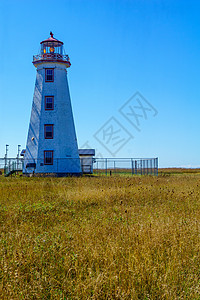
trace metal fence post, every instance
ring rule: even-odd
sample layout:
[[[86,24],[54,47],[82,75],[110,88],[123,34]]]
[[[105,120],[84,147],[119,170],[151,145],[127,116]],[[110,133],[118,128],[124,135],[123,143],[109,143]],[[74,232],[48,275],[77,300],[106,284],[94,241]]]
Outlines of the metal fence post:
[[[133,160],[131,158],[131,164],[132,172],[132,176],[134,173],[133,164]]]
[[[137,160],[135,160],[135,173],[137,176]]]
[[[154,175],[156,175],[156,159],[154,159]]]
[[[158,175],[158,158],[156,158],[156,163],[157,173],[157,177]]]

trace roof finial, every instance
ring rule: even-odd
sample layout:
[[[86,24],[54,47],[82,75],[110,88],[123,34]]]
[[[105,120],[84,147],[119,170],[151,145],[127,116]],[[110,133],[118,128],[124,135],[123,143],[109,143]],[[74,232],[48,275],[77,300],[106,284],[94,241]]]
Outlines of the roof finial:
[[[53,39],[53,34],[51,30],[50,34]]]

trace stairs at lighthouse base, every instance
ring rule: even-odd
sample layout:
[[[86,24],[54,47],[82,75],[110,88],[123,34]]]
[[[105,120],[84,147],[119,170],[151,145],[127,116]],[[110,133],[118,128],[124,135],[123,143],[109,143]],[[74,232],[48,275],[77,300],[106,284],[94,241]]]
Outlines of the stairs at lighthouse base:
[[[22,161],[17,162],[15,161],[12,162],[7,165],[9,166],[5,166],[4,169],[4,176],[7,177],[8,177],[18,172],[22,172],[23,168],[23,165]]]

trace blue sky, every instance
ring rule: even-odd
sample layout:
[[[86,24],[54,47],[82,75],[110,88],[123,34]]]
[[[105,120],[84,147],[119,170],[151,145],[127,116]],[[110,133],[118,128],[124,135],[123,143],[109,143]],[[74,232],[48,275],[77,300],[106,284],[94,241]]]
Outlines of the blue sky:
[[[97,155],[105,157],[159,157],[160,167],[185,166],[200,167],[199,151],[200,147],[199,132],[200,124],[199,111],[200,87],[199,83],[200,79],[199,69],[200,65],[200,20],[199,16],[200,6],[199,1],[145,0],[86,0],[30,1],[20,0],[16,1],[0,0],[0,103],[1,107],[0,112],[1,127],[0,134],[0,158],[5,155],[5,144],[9,144],[9,157],[16,157],[18,143],[25,148],[32,103],[36,72],[35,68],[32,64],[32,56],[39,52],[40,42],[49,37],[49,32],[53,31],[55,37],[64,42],[65,51],[70,57],[72,65],[68,72],[68,77],[76,129],[79,147],[86,145],[96,149]],[[136,107],[144,100],[140,100],[145,98],[146,115],[138,108],[134,108],[136,114],[141,116],[134,119],[129,113],[126,117],[119,111],[124,104],[127,108]],[[139,131],[133,126],[139,121]],[[118,143],[114,143],[114,134],[118,138]],[[113,135],[108,135],[110,129]]]

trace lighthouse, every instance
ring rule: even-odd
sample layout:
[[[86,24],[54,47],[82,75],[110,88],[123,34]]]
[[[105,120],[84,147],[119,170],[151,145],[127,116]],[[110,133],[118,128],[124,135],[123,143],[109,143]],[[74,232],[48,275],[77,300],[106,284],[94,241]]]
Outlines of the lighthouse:
[[[49,174],[56,174],[57,176],[76,175],[81,175],[81,168],[74,122],[71,104],[67,75],[67,70],[71,65],[68,55],[64,55],[63,42],[54,37],[52,32],[50,32],[50,37],[40,43],[41,45],[40,54],[33,56],[33,64],[36,68],[37,73],[30,120],[27,139],[23,171],[24,174],[36,173]]]

